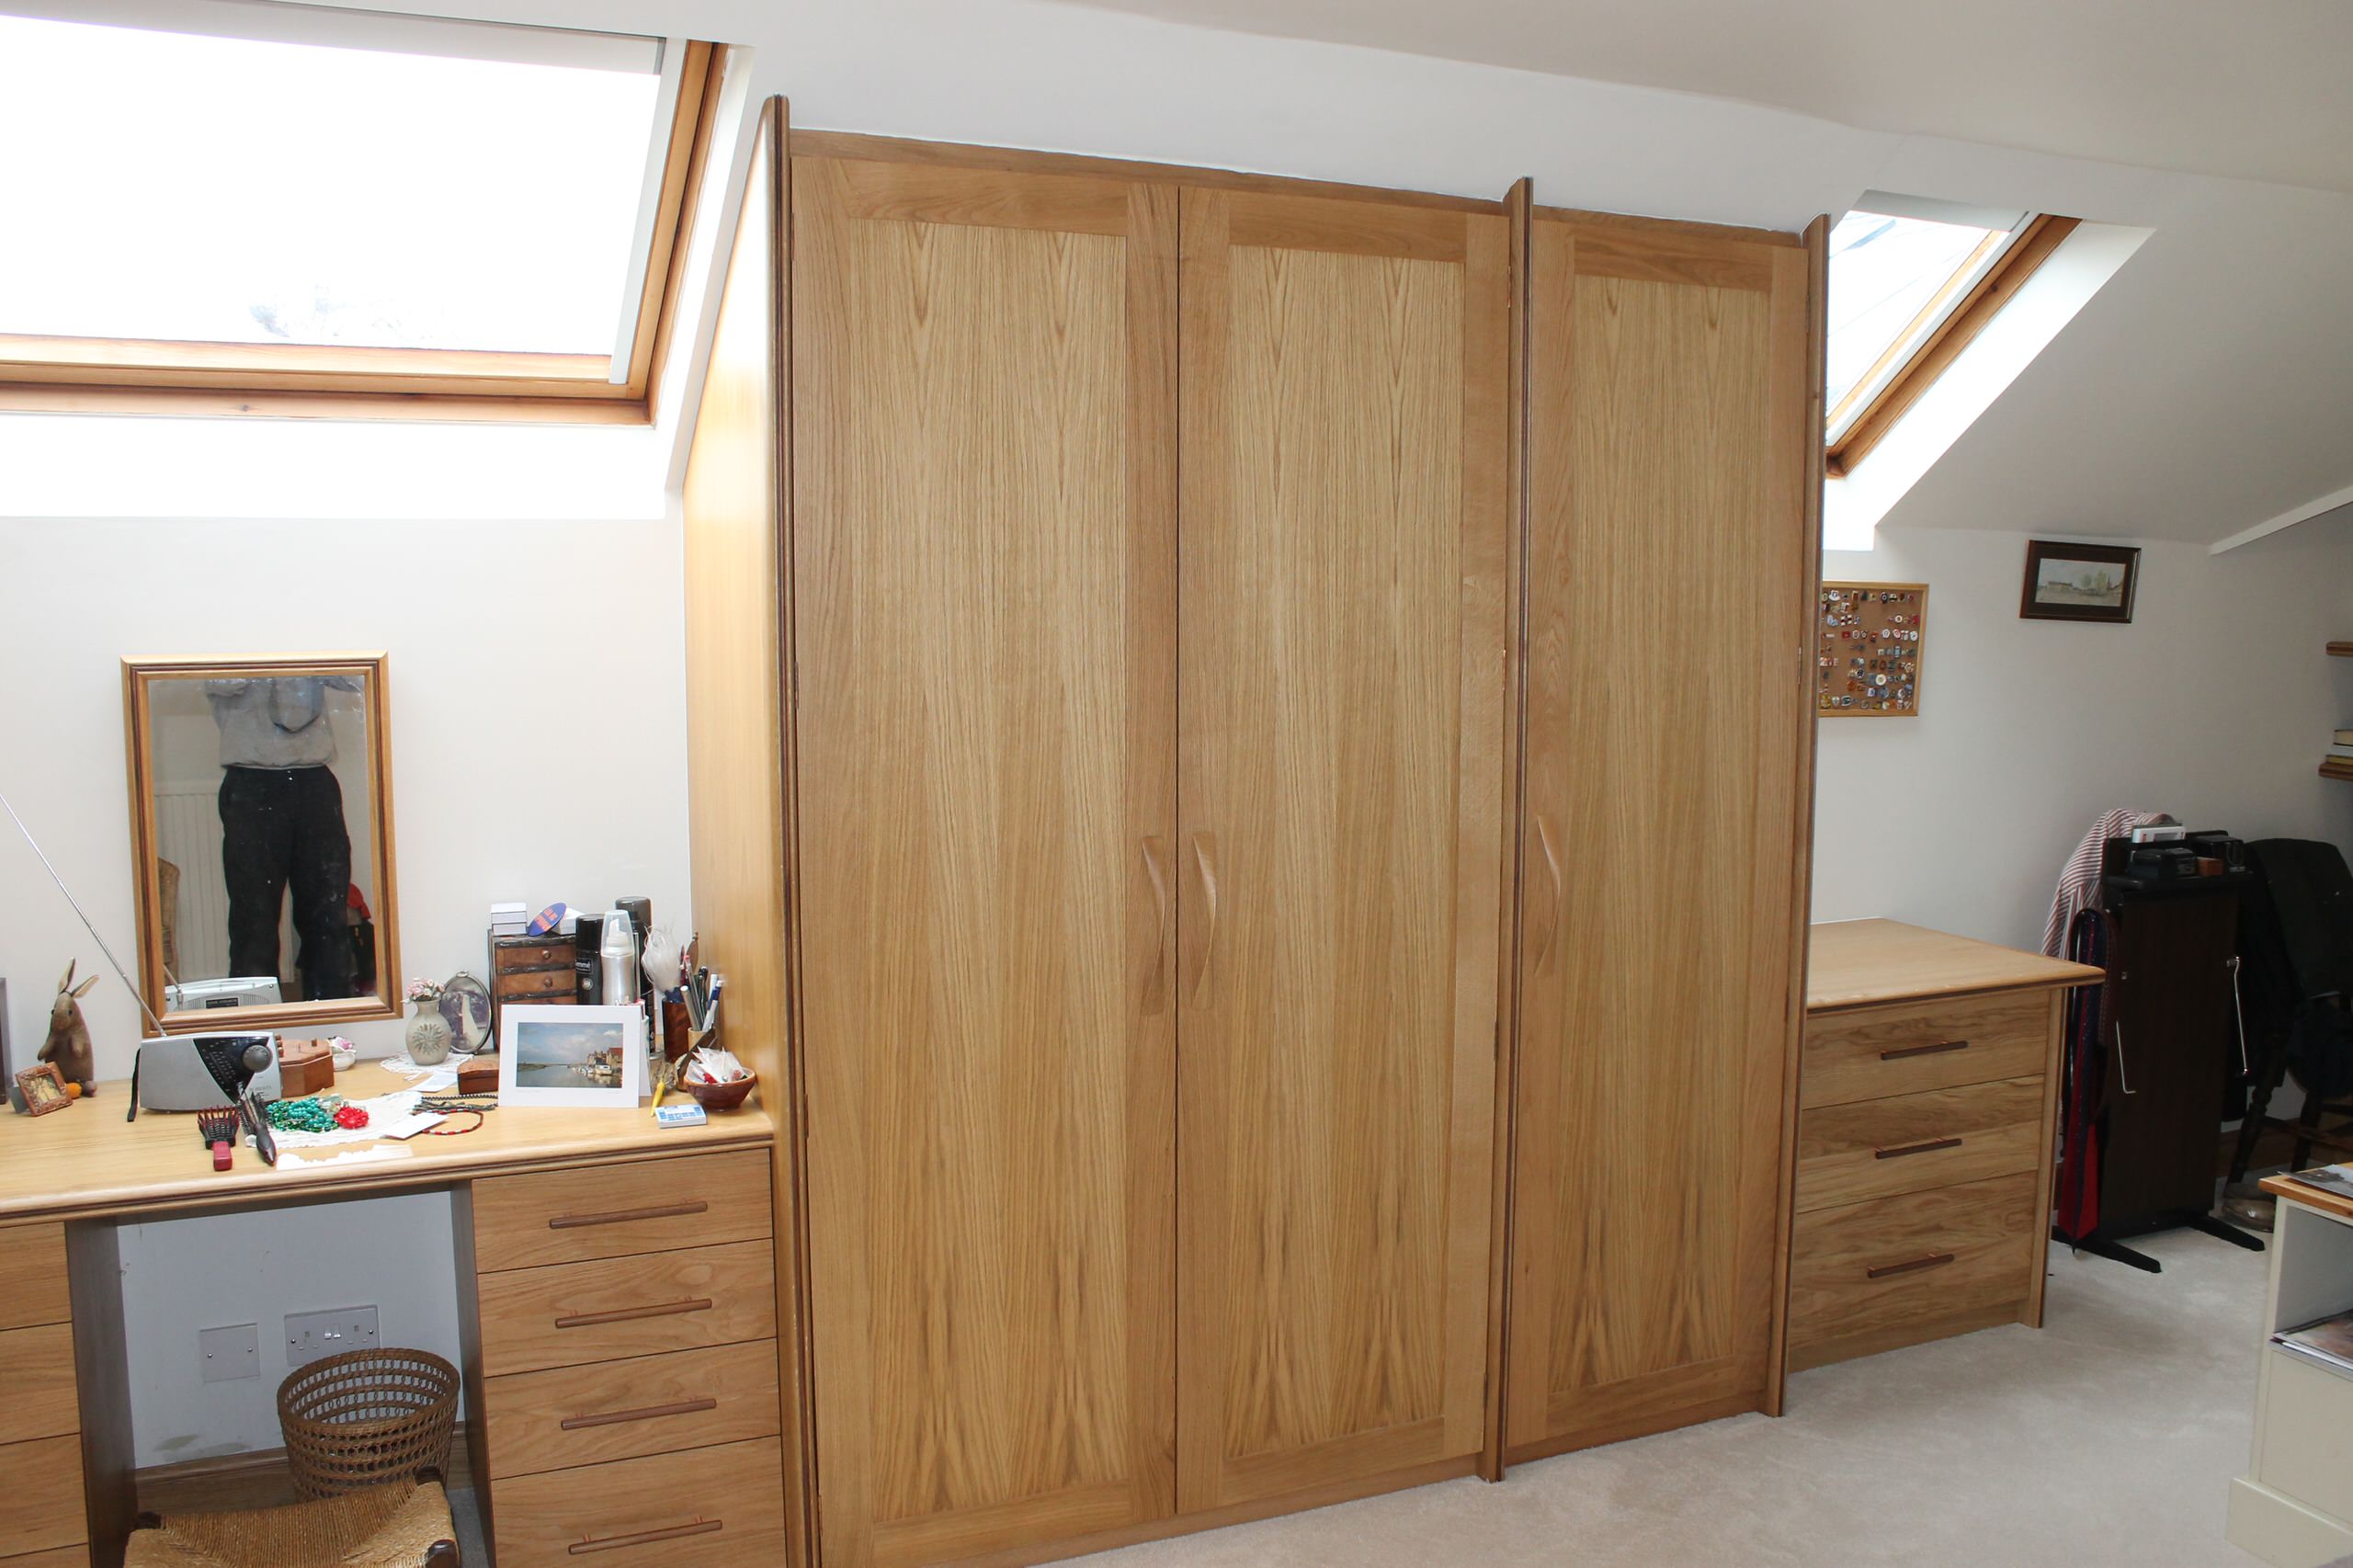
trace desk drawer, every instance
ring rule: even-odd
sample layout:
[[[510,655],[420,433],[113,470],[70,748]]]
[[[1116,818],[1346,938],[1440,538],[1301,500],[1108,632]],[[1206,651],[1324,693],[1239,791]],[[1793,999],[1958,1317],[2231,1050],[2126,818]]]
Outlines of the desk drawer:
[[[2041,1129],[2044,1080],[2039,1075],[1804,1110],[1800,1119],[1796,1207],[1800,1212],[1903,1193],[2038,1169],[2051,1141]]]
[[[5,1478],[6,1505],[0,1507],[0,1557],[79,1545],[87,1540],[87,1529],[79,1438],[73,1435],[0,1446],[0,1478]]]
[[[1792,1367],[1831,1358],[1801,1355],[1805,1348],[1835,1341],[1855,1341],[1852,1355],[1936,1336],[1940,1324],[2023,1311],[2042,1250],[2043,1219],[2035,1212],[2038,1176],[2031,1172],[1802,1213],[1795,1221],[1788,1314]]]
[[[780,1446],[770,1438],[506,1480],[497,1483],[494,1515],[498,1568],[740,1568],[784,1562]]]
[[[757,1241],[483,1275],[478,1281],[483,1362],[486,1374],[497,1375],[774,1338],[773,1259],[768,1241]]]
[[[779,1430],[777,1345],[762,1341],[488,1379],[485,1400],[493,1471],[501,1479],[565,1468],[776,1436]]]
[[[1901,1005],[1809,1018],[1802,1074],[1802,1104],[1805,1107],[1839,1104],[2046,1073],[2052,1033],[2052,992],[2034,992]]]
[[[62,1223],[42,1223],[0,1228],[0,1281],[6,1281],[6,1291],[0,1291],[0,1329],[68,1322],[70,1315],[66,1252]]]
[[[575,970],[568,966],[561,969],[521,971],[502,971],[493,978],[493,995],[502,1001],[569,1003],[574,998],[577,981]]]
[[[477,1270],[494,1271],[766,1238],[772,1233],[768,1153],[757,1148],[483,1179],[472,1184]]]
[[[74,1434],[80,1429],[72,1327],[69,1324],[55,1324],[0,1332],[0,1444]]]

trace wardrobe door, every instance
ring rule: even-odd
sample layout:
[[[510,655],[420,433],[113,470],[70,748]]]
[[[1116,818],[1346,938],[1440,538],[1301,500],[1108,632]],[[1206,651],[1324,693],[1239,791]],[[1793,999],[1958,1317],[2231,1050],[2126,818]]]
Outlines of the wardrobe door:
[[[855,159],[792,160],[792,562],[812,1335],[820,1522],[827,1568],[929,1562],[1164,1517],[1173,1509],[1174,929],[1176,192],[1124,180]]]
[[[1769,1403],[1787,1087],[1796,1048],[1796,983],[1810,711],[1808,458],[1822,439],[1807,394],[1807,253],[1790,237],[1539,215],[1531,237],[1528,709],[1521,863],[1520,1038],[1516,1122],[1506,1432],[1509,1457],[1524,1459]]]
[[[1507,617],[1506,222],[1497,210],[1188,189],[1184,206],[1180,818],[1184,905],[1180,976],[1179,1501],[1189,1511],[1461,1461],[1481,1449],[1493,1173]]]

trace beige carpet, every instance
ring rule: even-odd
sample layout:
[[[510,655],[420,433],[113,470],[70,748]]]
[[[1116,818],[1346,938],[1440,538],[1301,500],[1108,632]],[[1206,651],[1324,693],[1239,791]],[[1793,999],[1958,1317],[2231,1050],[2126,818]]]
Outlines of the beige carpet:
[[[2165,1265],[2156,1277],[2053,1248],[2046,1329],[2009,1326],[1797,1375],[1783,1419],[1746,1416],[1517,1468],[1501,1485],[1462,1481],[1084,1559],[1089,1568],[1857,1568],[1949,1564],[1977,1568],[2256,1568],[2222,1537],[2228,1481],[2246,1464],[2267,1258],[2192,1233],[2170,1233],[2137,1244]]]

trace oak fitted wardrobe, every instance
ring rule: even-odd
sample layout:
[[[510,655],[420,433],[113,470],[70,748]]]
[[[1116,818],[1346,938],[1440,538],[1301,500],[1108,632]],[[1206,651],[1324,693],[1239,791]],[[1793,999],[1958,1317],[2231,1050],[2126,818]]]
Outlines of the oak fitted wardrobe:
[[[1034,1562],[1450,1476],[1742,1409],[1777,1408],[1793,1068],[1803,950],[1820,238],[1617,219],[1489,201],[835,133],[788,132],[780,102],[763,119],[700,403],[685,497],[695,920],[730,983],[731,1028],[782,1042],[762,1096],[779,1123],[778,1265],[790,1560],[826,1567]]]

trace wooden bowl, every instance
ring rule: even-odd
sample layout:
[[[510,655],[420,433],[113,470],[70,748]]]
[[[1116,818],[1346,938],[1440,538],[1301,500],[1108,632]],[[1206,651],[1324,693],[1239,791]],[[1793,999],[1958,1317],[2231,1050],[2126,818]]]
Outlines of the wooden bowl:
[[[701,1083],[682,1079],[680,1085],[707,1111],[725,1111],[739,1108],[757,1081],[757,1074],[748,1074],[745,1077],[724,1083]]]

